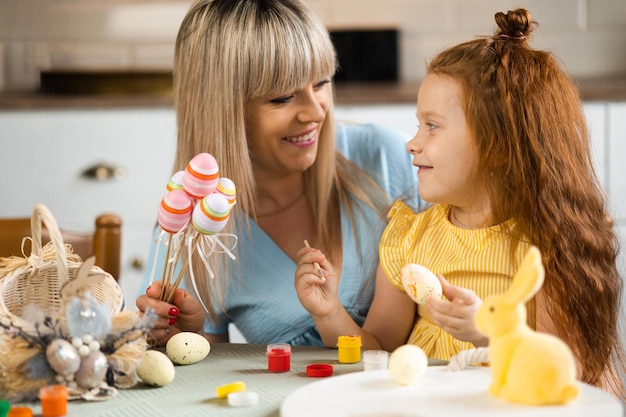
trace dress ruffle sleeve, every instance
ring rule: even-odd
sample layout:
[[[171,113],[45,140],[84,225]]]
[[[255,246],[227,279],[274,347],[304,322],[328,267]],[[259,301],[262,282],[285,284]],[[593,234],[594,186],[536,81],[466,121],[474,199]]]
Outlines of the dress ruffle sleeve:
[[[380,257],[381,265],[391,283],[396,287],[404,291],[401,279],[401,268],[408,263],[407,258],[407,248],[412,248],[414,240],[413,232],[415,224],[416,214],[403,201],[397,200],[387,214],[390,220],[383,233],[380,244]]]

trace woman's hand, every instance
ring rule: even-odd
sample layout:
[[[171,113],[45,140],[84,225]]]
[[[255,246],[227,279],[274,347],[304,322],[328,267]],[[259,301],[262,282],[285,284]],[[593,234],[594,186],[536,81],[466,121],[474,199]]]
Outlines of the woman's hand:
[[[150,308],[157,317],[149,334],[159,347],[165,345],[171,336],[182,331],[192,331],[202,334],[205,319],[205,315],[201,304],[184,290],[180,288],[176,289],[172,304],[159,300],[161,289],[161,282],[155,282],[147,288],[146,294],[137,298],[136,305],[139,310],[144,313]]]
[[[322,319],[327,317],[337,311],[341,307],[338,297],[338,280],[330,263],[320,251],[313,248],[305,247],[298,252],[298,257],[297,267],[295,273],[295,288],[299,299],[304,308],[309,312],[314,319]]]
[[[478,347],[483,347],[488,346],[488,338],[478,331],[475,324],[474,319],[477,312],[483,301],[478,297],[474,291],[451,285],[447,281],[442,275],[437,275],[442,285],[443,293],[449,301],[442,300],[431,296],[428,300],[427,307],[433,321],[437,325],[457,339],[471,343]]]

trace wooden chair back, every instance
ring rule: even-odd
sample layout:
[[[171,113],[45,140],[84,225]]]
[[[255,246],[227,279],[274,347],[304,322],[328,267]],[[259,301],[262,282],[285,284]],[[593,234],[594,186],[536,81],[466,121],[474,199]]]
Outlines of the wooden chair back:
[[[110,274],[118,281],[121,269],[121,246],[122,220],[119,215],[112,213],[106,213],[98,216],[95,221],[95,229],[91,232],[74,232],[60,228],[64,243],[71,245],[75,253],[79,255],[83,260],[95,255],[95,264]],[[30,217],[22,218],[0,218],[0,257],[17,256],[29,256],[31,249],[30,241],[24,241],[23,253],[22,246],[23,238],[32,236],[30,225],[31,221]],[[44,225],[42,233],[42,244],[46,244],[50,239]]]

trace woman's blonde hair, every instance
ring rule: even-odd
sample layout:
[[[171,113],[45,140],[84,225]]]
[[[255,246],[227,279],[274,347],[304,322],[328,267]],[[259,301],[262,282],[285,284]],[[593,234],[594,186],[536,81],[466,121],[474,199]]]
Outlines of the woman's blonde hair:
[[[613,222],[605,207],[605,197],[593,168],[590,149],[590,138],[580,98],[575,85],[555,57],[549,53],[530,48],[526,40],[537,24],[526,9],[495,14],[498,27],[494,36],[476,39],[453,47],[438,55],[429,65],[429,72],[452,78],[461,87],[467,123],[478,146],[483,185],[487,188],[496,221],[500,222],[513,217],[517,226],[511,232],[515,238],[529,241],[541,250],[546,272],[543,290],[548,301],[548,315],[552,318],[558,335],[571,346],[583,366],[582,380],[595,385],[602,384],[601,377],[613,359],[623,367],[623,348],[620,341],[618,329],[622,283],[616,264],[619,243]]]
[[[181,25],[176,42],[174,73],[175,106],[177,111],[178,143],[174,171],[182,170],[197,153],[208,152],[218,160],[221,174],[233,180],[237,188],[237,203],[233,212],[240,223],[255,218],[255,183],[246,135],[246,104],[256,98],[273,94],[282,94],[303,88],[309,83],[331,78],[336,70],[336,55],[328,31],[315,13],[298,0],[198,0],[191,7]],[[374,181],[336,151],[332,101],[321,130],[316,161],[304,174],[305,190],[315,218],[319,244],[331,258],[341,243],[341,229],[337,213],[339,201],[348,207],[351,220],[354,206],[349,194],[384,213],[384,197]],[[223,293],[218,279],[210,286],[202,263],[198,262],[194,271],[199,288],[199,296],[210,306],[210,315]]]

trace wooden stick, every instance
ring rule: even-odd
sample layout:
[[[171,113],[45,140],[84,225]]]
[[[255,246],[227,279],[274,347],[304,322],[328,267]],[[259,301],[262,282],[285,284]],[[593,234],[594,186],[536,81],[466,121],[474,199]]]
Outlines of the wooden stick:
[[[183,249],[185,241],[185,235],[184,235],[180,237],[179,242],[178,248],[176,248],[176,252],[174,255],[173,261],[170,267],[171,268],[168,279],[168,288],[172,281],[173,280],[171,280],[174,275],[179,259]]]
[[[165,262],[162,274],[161,281],[161,289],[160,298],[162,301],[165,294],[166,288],[166,282],[169,281],[170,276],[169,267],[170,266],[168,261],[169,259],[172,241],[172,234],[168,234],[167,250],[166,253]]]
[[[326,279],[324,276],[323,271],[321,267],[318,262],[314,262],[314,265],[317,270],[319,276],[325,281]],[[311,248],[307,240],[305,238],[304,243],[307,248]]]
[[[175,290],[178,288],[186,270],[189,264],[189,259],[190,257],[189,254],[185,257],[185,261],[180,270],[175,280],[168,289],[168,290],[165,296],[162,300],[170,303],[173,301]],[[189,250],[192,255],[196,247],[200,238],[200,234],[194,237],[193,242]],[[178,261],[178,255],[177,258]]]

